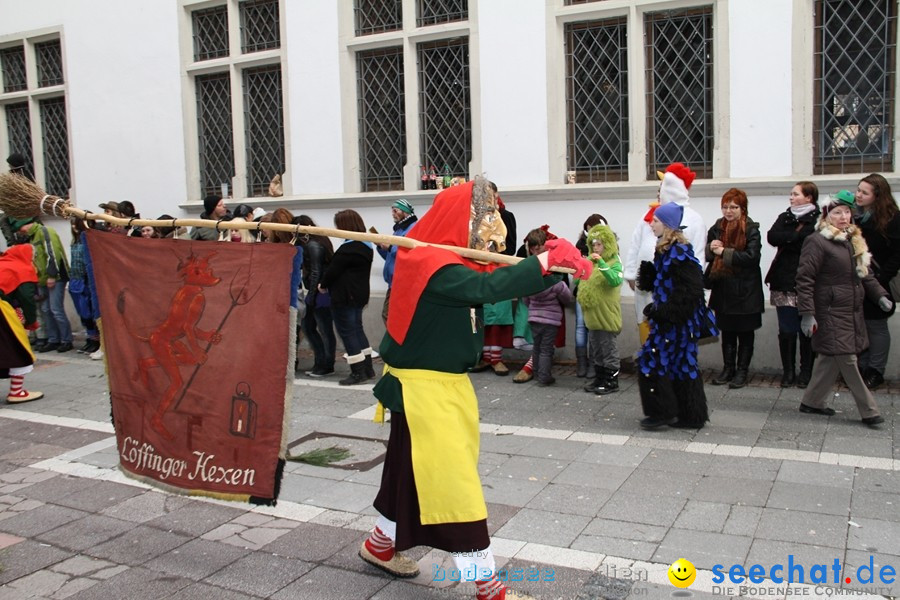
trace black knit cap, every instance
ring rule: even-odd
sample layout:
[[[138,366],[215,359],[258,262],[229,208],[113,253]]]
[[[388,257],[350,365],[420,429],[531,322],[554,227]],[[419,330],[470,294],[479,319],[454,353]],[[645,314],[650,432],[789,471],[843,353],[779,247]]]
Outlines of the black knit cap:
[[[26,164],[26,160],[24,156],[20,153],[14,152],[7,158],[7,162],[9,166],[11,171],[19,171],[24,170]]]
[[[214,194],[210,194],[205,197],[203,202],[204,210],[207,215],[211,215],[213,211],[216,207],[221,199],[221,196]]]

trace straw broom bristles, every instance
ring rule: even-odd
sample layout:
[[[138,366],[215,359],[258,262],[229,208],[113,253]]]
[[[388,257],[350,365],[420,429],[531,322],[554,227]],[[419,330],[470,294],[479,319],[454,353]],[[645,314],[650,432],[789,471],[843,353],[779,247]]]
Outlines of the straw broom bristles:
[[[246,222],[221,222],[203,219],[185,219],[157,220],[114,217],[110,215],[90,213],[75,207],[67,200],[46,194],[42,188],[27,178],[11,173],[2,173],[0,177],[0,209],[10,217],[20,219],[40,216],[44,214],[65,217],[77,216],[89,220],[102,220],[119,226],[139,226],[164,227],[187,226],[213,228],[220,230],[240,229],[280,231],[298,234],[309,234],[386,244],[409,248],[432,246],[449,250],[464,257],[484,262],[491,262],[511,265],[520,262],[522,258],[467,248],[427,243],[405,237],[290,224]],[[574,273],[573,269],[552,266],[551,271],[565,273]]]

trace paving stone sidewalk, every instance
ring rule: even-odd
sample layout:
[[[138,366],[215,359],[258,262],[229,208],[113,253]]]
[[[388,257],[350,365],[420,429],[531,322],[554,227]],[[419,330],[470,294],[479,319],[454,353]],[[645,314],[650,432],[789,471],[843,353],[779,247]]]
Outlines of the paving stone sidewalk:
[[[482,421],[481,472],[498,566],[526,579],[514,585],[540,599],[663,598],[675,593],[664,572],[677,557],[689,558],[700,572],[690,591],[697,598],[742,596],[739,585],[714,587],[713,566],[786,563],[788,556],[807,567],[839,561],[852,581],[784,590],[771,583],[743,590],[745,596],[831,596],[861,590],[880,597],[900,593],[898,585],[866,585],[854,577],[860,565],[900,567],[900,465],[897,399],[892,387],[876,396],[887,423],[876,431],[862,426],[847,392],[837,391],[835,418],[799,414],[800,390],[775,388],[769,376],[756,374],[755,385],[738,390],[707,385],[712,420],[704,430],[644,432],[636,425],[641,413],[635,381],[626,375],[620,393],[599,397],[581,391],[582,382],[565,365],[557,370],[557,385],[544,388],[483,372],[472,376],[479,397]],[[289,438],[296,449],[334,440],[351,445],[357,469],[288,463],[278,506],[263,508],[180,496],[149,489],[119,473],[103,365],[72,353],[39,363],[27,384],[48,394],[44,400],[20,406],[0,405],[0,599],[207,598],[425,599],[474,597],[472,585],[451,581],[453,562],[445,553],[417,547],[410,554],[420,562],[421,576],[409,581],[394,580],[367,566],[355,554],[376,518],[371,504],[378,486],[386,427],[371,423],[371,386],[341,388],[332,380],[297,379]]]

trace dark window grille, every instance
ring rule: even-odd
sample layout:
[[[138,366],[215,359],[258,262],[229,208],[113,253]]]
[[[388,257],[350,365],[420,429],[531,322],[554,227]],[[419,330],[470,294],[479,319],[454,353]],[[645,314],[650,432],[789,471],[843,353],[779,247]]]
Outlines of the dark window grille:
[[[689,165],[702,179],[712,177],[714,131],[713,94],[713,50],[712,7],[679,11],[668,11],[649,14],[645,19],[645,55],[647,60],[648,172],[648,179],[656,179],[656,171],[661,170],[673,162],[682,162]]]
[[[419,27],[444,23],[464,20],[468,19],[468,0],[417,0],[417,24]]]
[[[248,196],[267,196],[269,184],[274,175],[284,173],[284,133],[282,99],[282,77],[280,64],[245,70],[243,74],[244,90],[244,102]]]
[[[567,169],[575,172],[577,182],[614,181],[627,180],[629,143],[626,18],[617,18],[610,20],[567,24],[565,30],[567,81]]]
[[[214,193],[219,193],[221,184],[227,182],[230,186],[234,171],[233,126],[232,119],[230,76],[227,72],[196,77],[197,116],[198,120],[198,137],[201,197]]]
[[[402,0],[356,0],[354,5],[355,31],[357,36],[398,30],[402,28]]]
[[[467,37],[451,40],[419,44],[417,48],[419,88],[421,165],[429,167],[433,165],[441,172],[446,164],[453,176],[468,176],[472,144],[471,115],[469,75],[469,46]]]
[[[240,2],[240,17],[241,49],[243,53],[256,52],[280,47],[280,21],[278,0],[248,0]]]
[[[229,56],[228,18],[227,9],[225,5],[192,12],[193,32],[194,60],[199,62]]]
[[[7,93],[25,90],[27,89],[27,78],[26,76],[24,46],[15,46],[13,47],[0,50],[0,66],[2,66],[3,76],[3,92]]]
[[[39,87],[46,87],[64,84],[63,70],[62,67],[61,44],[59,40],[35,44],[36,63]]]
[[[68,197],[70,184],[69,158],[65,99],[61,97],[39,101],[42,132],[43,150],[45,177],[45,188],[47,193],[61,197]]]
[[[361,191],[403,190],[403,168],[407,161],[405,119],[403,66],[403,48],[392,48],[358,53],[357,58],[359,129],[360,135]]]
[[[865,173],[873,171],[892,171],[894,155],[893,136],[894,93],[896,69],[897,16],[895,0],[818,0],[815,5],[815,98],[814,121],[814,173],[819,174],[846,173]]]
[[[605,1],[603,0],[565,0],[564,5],[567,6],[575,5],[584,4],[601,1]]]
[[[32,178],[34,173],[32,140],[31,135],[29,106],[27,102],[5,105],[5,109],[9,147],[9,153],[20,153],[25,159],[26,163],[25,168],[28,175]]]

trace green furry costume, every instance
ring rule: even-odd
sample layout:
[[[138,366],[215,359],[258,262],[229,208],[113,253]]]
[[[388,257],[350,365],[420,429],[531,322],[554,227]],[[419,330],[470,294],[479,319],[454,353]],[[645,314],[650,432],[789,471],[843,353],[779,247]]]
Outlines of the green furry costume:
[[[618,333],[622,330],[622,319],[620,297],[623,278],[623,266],[619,257],[619,249],[615,233],[607,225],[595,225],[587,234],[588,258],[593,252],[593,242],[598,241],[603,242],[604,252],[599,260],[591,259],[596,267],[587,281],[579,281],[577,300],[581,305],[586,326],[590,330],[599,330]]]

